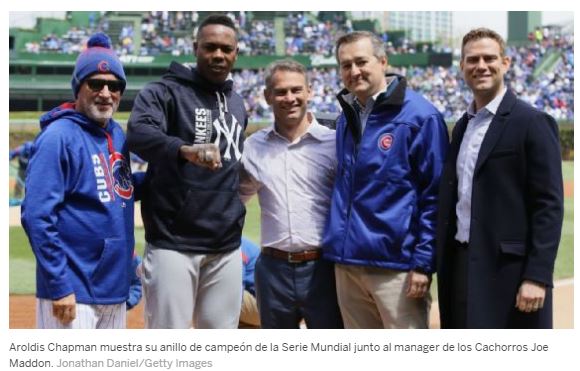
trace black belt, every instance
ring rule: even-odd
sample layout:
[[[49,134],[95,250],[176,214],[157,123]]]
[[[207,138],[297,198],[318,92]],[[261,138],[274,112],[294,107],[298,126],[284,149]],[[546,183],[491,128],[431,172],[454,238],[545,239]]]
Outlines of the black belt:
[[[266,255],[279,259],[287,261],[289,263],[300,263],[308,261],[317,260],[321,258],[322,254],[321,249],[310,250],[306,250],[298,252],[288,252],[273,248],[269,247],[262,247],[261,252]]]

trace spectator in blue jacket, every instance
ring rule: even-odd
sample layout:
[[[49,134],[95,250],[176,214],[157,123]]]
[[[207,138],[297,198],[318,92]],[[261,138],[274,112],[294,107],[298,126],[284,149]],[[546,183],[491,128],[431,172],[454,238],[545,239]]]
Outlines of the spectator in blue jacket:
[[[243,268],[243,276],[242,280],[243,284],[243,294],[239,325],[240,328],[260,328],[260,319],[256,299],[254,275],[256,261],[260,253],[260,248],[250,240],[245,237],[242,237],[240,250],[241,249]]]
[[[27,141],[16,148],[9,151],[9,160],[11,161],[17,157],[18,159],[18,170],[16,183],[14,189],[14,197],[18,198],[22,197],[23,193],[24,187],[23,187],[26,174],[26,170],[28,165],[29,159],[31,155],[33,146],[33,141]]]
[[[337,122],[337,173],[324,243],[323,257],[335,262],[337,293],[345,328],[427,328],[430,305],[429,289],[434,268],[435,226],[439,179],[448,146],[448,136],[446,126],[442,116],[435,107],[420,95],[410,90],[404,77],[392,74],[385,75],[388,64],[383,42],[374,34],[367,32],[354,32],[342,36],[337,42],[336,52],[342,80],[346,88],[337,95],[343,111]]]
[[[140,277],[142,268],[141,266],[142,262],[142,258],[138,255],[134,253],[132,262],[131,277],[131,281],[129,291],[129,296],[126,302],[126,306],[127,310],[131,310],[137,305],[138,305],[142,297],[142,285]]]

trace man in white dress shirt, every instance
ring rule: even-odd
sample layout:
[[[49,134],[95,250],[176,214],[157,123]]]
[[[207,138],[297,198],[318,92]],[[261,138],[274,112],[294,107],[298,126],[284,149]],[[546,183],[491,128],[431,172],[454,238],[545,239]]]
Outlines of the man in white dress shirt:
[[[264,92],[267,103],[272,107],[275,118],[274,124],[253,134],[246,142],[242,159],[243,169],[240,182],[241,199],[245,202],[257,193],[261,208],[261,253],[255,266],[255,284],[262,328],[298,328],[303,319],[308,328],[343,328],[342,320],[337,302],[333,263],[321,259],[320,245],[327,217],[335,174],[336,163],[334,131],[319,124],[311,113],[307,112],[311,91],[304,66],[292,60],[283,60],[272,63],[266,70],[266,88]]]

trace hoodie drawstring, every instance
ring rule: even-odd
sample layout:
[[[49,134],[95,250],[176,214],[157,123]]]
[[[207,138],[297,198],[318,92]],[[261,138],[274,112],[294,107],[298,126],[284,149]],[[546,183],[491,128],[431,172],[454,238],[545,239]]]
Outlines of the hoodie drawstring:
[[[220,92],[216,91],[216,95],[218,104],[219,112],[220,117],[219,118],[220,122],[224,125],[226,124],[225,113],[229,112],[228,111],[227,102],[225,94]]]

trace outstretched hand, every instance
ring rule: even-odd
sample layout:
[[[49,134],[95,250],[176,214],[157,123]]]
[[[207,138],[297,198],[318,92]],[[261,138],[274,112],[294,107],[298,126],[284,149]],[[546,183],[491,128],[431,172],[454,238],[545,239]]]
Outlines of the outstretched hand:
[[[201,144],[185,145],[180,147],[180,153],[181,157],[194,164],[199,166],[208,168],[215,171],[222,167],[221,157],[218,145],[211,143],[209,144]]]

